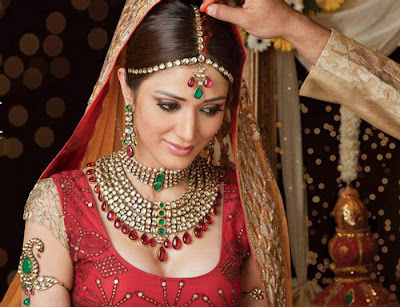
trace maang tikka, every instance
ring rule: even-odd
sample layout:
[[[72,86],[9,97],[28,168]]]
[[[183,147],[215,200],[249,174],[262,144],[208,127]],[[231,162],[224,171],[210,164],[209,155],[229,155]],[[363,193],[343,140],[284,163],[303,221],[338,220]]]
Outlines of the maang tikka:
[[[211,78],[205,72],[204,64],[214,68],[230,81],[229,82],[233,84],[234,78],[230,72],[216,62],[208,58],[204,54],[204,45],[205,41],[203,37],[203,30],[200,12],[196,6],[192,6],[195,14],[195,24],[197,39],[198,55],[181,59],[179,59],[156,65],[152,67],[140,68],[127,68],[127,72],[134,75],[149,74],[170,68],[183,65],[193,65],[198,64],[197,70],[192,77],[188,80],[187,85],[190,87],[195,87],[193,94],[194,98],[199,99],[203,97],[204,93],[202,86],[209,88],[213,85]]]
[[[204,43],[203,32],[200,13],[197,7],[193,6],[195,15],[196,26],[197,34],[197,40],[199,56],[200,60],[198,64],[197,72],[193,74],[195,76],[190,78],[187,83],[189,87],[194,87],[197,81],[197,85],[194,91],[193,96],[197,99],[201,99],[203,96],[203,91],[201,87],[204,85],[206,88],[210,88],[213,84],[211,79],[210,79],[209,75],[205,74],[205,69],[203,65],[205,58],[203,53],[204,49]]]

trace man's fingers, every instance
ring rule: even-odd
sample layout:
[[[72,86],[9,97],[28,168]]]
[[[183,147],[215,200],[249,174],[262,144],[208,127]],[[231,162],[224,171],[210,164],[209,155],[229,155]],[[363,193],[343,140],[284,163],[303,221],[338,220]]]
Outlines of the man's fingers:
[[[207,14],[213,17],[221,20],[224,21],[241,25],[244,18],[245,13],[241,7],[231,7],[227,5],[221,4],[216,4],[214,3],[205,8]]]
[[[203,0],[201,7],[200,5],[200,10],[201,12],[205,12],[208,6],[216,2],[216,0]]]

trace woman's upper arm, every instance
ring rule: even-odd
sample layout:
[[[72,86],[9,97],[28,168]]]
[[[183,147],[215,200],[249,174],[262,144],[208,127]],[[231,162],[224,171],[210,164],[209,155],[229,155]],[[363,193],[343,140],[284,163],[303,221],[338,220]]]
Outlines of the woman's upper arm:
[[[34,290],[34,295],[29,295],[30,299],[30,306],[58,306],[62,307],[71,305],[69,292],[66,288],[71,289],[73,280],[73,267],[68,248],[60,200],[56,187],[51,179],[46,179],[38,182],[38,183],[31,192],[25,207],[24,218],[26,222],[22,254],[20,261],[19,272],[22,277],[21,280],[21,306],[24,306],[24,302],[28,297],[27,292],[24,290],[32,286],[36,287],[40,285],[47,290]],[[50,283],[55,283],[50,288],[40,277],[50,277]],[[34,272],[37,267],[38,271]]]
[[[242,285],[241,292],[249,292],[255,289],[261,289],[260,280],[256,267],[254,258],[251,253],[245,262],[242,268],[241,273],[241,287]],[[256,300],[249,296],[244,296],[240,301],[239,307],[265,307],[266,305],[265,300]]]

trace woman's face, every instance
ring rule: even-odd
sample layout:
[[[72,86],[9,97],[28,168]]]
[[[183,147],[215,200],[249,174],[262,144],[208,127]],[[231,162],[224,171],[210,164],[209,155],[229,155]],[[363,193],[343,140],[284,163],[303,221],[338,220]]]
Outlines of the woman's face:
[[[197,65],[176,67],[152,74],[142,83],[136,93],[132,93],[125,81],[125,69],[120,69],[118,73],[126,104],[133,104],[134,124],[136,130],[138,145],[135,149],[135,155],[139,161],[149,166],[157,168],[162,166],[169,169],[183,169],[189,166],[196,156],[204,149],[220,128],[223,121],[229,86],[229,81],[213,68],[206,66],[206,72],[214,84],[209,88],[202,87],[204,95],[200,100],[193,97],[195,87],[190,87],[186,84],[197,70]]]

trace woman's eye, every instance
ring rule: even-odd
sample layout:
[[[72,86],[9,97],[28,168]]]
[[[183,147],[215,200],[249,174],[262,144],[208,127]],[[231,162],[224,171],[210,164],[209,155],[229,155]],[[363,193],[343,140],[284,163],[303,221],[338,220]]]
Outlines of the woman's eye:
[[[215,107],[211,107],[202,109],[202,113],[203,111],[206,115],[211,116],[212,116],[222,111],[222,108],[219,106],[213,106]]]
[[[175,103],[170,103],[159,101],[157,104],[161,109],[168,112],[172,112],[180,108],[179,104]]]

